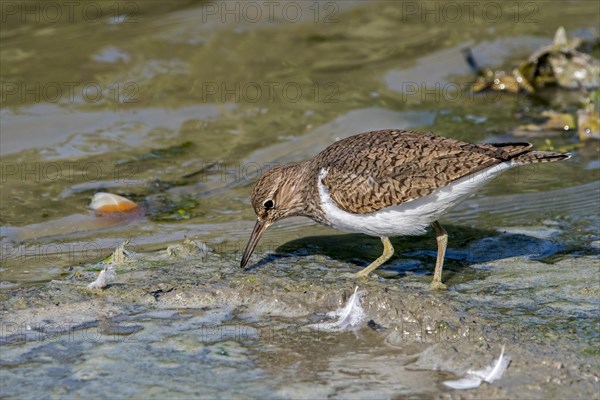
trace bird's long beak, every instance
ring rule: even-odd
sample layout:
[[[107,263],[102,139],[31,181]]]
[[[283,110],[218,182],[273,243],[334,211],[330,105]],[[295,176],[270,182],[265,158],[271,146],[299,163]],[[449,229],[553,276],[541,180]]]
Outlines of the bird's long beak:
[[[263,221],[257,220],[250,238],[248,243],[244,251],[241,261],[240,267],[243,268],[245,267],[247,263],[261,237],[263,233],[270,225],[267,221]]]

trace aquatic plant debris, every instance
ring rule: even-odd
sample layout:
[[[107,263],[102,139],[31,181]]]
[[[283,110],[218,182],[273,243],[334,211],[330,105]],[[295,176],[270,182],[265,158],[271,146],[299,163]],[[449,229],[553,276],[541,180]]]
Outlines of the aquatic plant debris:
[[[110,193],[102,192],[94,194],[90,206],[94,210],[103,213],[111,213],[126,212],[134,209],[138,207],[136,203],[124,197]]]
[[[530,57],[517,68],[510,71],[499,71],[480,67],[476,61],[470,49],[463,50],[466,62],[478,76],[472,86],[473,92],[480,92],[487,89],[515,93],[522,92],[531,93],[548,85],[552,85],[565,89],[576,90],[582,88],[590,90],[600,87],[600,61],[593,57],[590,50],[585,49],[594,46],[594,40],[588,40],[578,37],[569,40],[565,28],[560,26],[555,34],[553,43],[542,47],[532,53]]]
[[[320,323],[311,325],[310,327],[315,329],[332,330],[344,330],[350,328],[356,328],[365,320],[365,313],[361,305],[361,300],[365,293],[363,292],[358,292],[358,286],[356,286],[353,294],[349,299],[344,307],[338,309],[327,313],[327,316],[331,318],[338,318],[338,320],[333,322]]]
[[[89,289],[103,289],[107,287],[110,283],[115,281],[116,277],[115,266],[111,264],[100,272],[96,280],[91,283],[86,287]]]
[[[567,131],[575,128],[575,121],[572,115],[568,113],[562,113],[550,110],[541,112],[540,116],[544,120],[538,123],[532,123],[519,126],[515,128],[517,134],[521,132],[529,133],[534,132],[539,132],[552,130],[559,131]]]
[[[195,241],[190,239],[186,236],[184,236],[183,244],[177,244],[171,245],[167,247],[166,252],[167,256],[172,257],[186,257],[195,256],[206,253],[210,250],[205,243]]]
[[[130,261],[136,254],[135,252],[130,250],[126,250],[125,247],[130,243],[131,239],[127,239],[127,240],[118,246],[116,248],[112,254],[104,260],[103,259],[102,263],[115,265],[124,264]]]
[[[479,387],[483,381],[490,383],[500,379],[510,362],[510,357],[504,357],[505,346],[502,346],[501,353],[497,361],[493,366],[489,366],[483,369],[474,371],[470,370],[467,373],[467,377],[458,380],[444,381],[443,384],[448,387],[460,390],[471,389]]]

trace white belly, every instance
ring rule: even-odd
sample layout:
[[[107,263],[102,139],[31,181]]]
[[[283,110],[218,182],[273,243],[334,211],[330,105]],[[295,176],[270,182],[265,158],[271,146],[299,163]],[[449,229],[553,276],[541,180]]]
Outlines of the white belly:
[[[429,195],[422,198],[410,201],[397,206],[391,206],[375,212],[364,214],[356,214],[347,212],[339,208],[330,197],[326,186],[322,184],[322,180],[327,174],[326,169],[321,170],[318,181],[318,187],[322,209],[331,225],[336,228],[345,231],[362,233],[374,236],[392,236],[415,235],[423,234],[431,223],[437,220],[451,208],[456,205],[479,187],[498,176],[505,170],[517,165],[508,161],[462,178],[444,187],[437,189]]]

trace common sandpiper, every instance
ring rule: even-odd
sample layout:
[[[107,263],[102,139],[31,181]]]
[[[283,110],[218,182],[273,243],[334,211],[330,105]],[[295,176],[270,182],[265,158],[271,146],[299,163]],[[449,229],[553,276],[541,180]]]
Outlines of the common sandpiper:
[[[319,223],[342,230],[380,237],[383,244],[383,254],[358,273],[356,277],[365,277],[389,259],[395,252],[388,237],[423,234],[431,224],[436,232],[437,246],[437,257],[431,289],[443,289],[442,270],[447,244],[447,233],[439,222],[440,217],[478,188],[504,171],[519,165],[557,161],[569,158],[570,154],[554,152],[532,151],[530,142],[474,144],[422,132],[401,130],[380,130],[354,135],[333,143],[312,159],[274,167],[261,175],[252,192],[251,203],[258,218],[241,260],[241,268],[245,267],[263,232],[276,221],[289,216],[306,216]]]

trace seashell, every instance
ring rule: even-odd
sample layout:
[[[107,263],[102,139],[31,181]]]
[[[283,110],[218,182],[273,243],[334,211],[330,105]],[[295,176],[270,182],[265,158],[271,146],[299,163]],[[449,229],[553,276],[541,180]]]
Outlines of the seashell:
[[[136,203],[124,197],[117,195],[109,193],[103,192],[99,192],[94,195],[91,202],[90,207],[96,211],[104,213],[109,213],[126,212],[134,209],[138,207]]]

